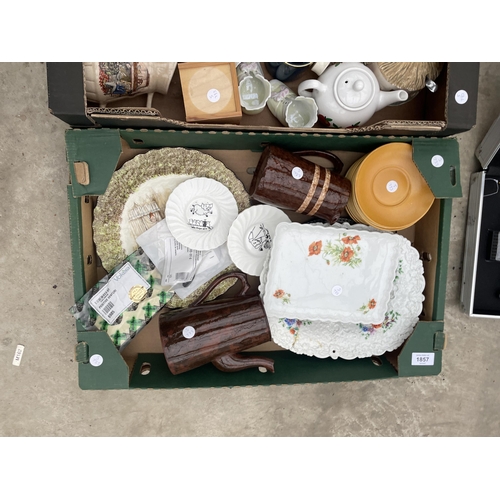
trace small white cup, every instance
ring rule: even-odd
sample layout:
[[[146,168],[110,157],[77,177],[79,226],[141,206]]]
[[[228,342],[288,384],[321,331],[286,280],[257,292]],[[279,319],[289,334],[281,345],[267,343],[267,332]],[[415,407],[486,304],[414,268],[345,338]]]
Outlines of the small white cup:
[[[267,102],[271,95],[271,86],[268,80],[265,79],[261,65],[257,63],[240,62],[236,68],[239,85],[240,102],[242,110],[245,114],[255,115],[263,111]]]
[[[297,128],[310,128],[316,123],[318,116],[318,108],[314,99],[310,97],[297,96],[292,90],[279,80],[274,79],[270,82],[272,91],[271,96],[267,102],[267,104],[272,114],[280,121],[282,125]]]

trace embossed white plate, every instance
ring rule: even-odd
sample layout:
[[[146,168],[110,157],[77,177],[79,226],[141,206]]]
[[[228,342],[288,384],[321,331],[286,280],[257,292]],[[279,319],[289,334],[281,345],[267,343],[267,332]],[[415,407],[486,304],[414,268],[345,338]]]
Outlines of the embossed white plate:
[[[339,358],[348,359],[361,358],[384,354],[397,348],[411,335],[418,320],[424,298],[423,293],[425,282],[422,263],[417,250],[411,246],[410,242],[401,236],[397,236],[400,240],[400,254],[393,288],[384,319],[381,323],[362,323],[352,324],[346,323],[281,317],[268,315],[272,338],[276,344],[295,353],[324,358]],[[269,257],[264,264],[259,288],[261,296],[265,293],[267,272]],[[356,225],[351,228],[362,227],[370,231],[366,226]]]
[[[398,261],[398,238],[393,234],[327,226],[306,225],[294,223],[286,224],[281,223],[277,226],[270,257],[266,289],[263,300],[266,311],[269,315],[330,321],[340,321],[349,323],[368,322],[378,323],[383,321],[390,295]]]
[[[238,213],[238,209],[236,201],[230,190],[221,183],[209,178],[202,177],[187,180],[174,189],[166,203],[165,218],[170,231],[177,240],[186,247],[198,250],[210,250],[218,247],[227,241],[229,230]]]
[[[257,205],[249,208],[240,213],[230,228],[228,239],[228,248],[229,254],[234,264],[242,271],[253,276],[259,276],[262,270],[263,264],[271,248],[276,226],[282,222],[286,222],[291,223],[289,217],[281,210],[275,207],[264,205]]]

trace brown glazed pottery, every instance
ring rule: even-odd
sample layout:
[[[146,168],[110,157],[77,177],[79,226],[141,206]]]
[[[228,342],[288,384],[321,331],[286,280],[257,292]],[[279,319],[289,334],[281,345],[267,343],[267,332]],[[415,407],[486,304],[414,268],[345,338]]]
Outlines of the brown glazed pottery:
[[[261,299],[258,295],[247,296],[250,286],[244,273],[232,272],[223,275],[216,279],[192,305],[185,309],[168,311],[162,314],[159,319],[161,340],[165,357],[170,371],[175,375],[191,370],[207,363],[212,362],[220,371],[231,372],[254,367],[262,368],[274,373],[274,361],[269,358],[238,353],[245,350],[262,344],[271,340],[270,329]],[[201,303],[220,282],[229,278],[237,278],[243,283],[243,288],[236,297]]]
[[[347,203],[351,192],[351,182],[340,175],[343,165],[340,159],[332,153],[325,151],[303,151],[292,153],[276,146],[271,145],[266,147],[261,156],[252,180],[249,194],[254,200],[281,208],[317,217],[325,220],[332,224],[339,218]],[[300,156],[318,156],[330,160],[333,164],[333,169],[328,169],[317,165]]]

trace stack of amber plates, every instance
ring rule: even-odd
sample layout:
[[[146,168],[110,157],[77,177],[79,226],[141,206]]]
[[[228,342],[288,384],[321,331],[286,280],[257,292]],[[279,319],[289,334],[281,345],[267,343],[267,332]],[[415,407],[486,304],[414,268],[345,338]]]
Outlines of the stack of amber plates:
[[[357,161],[351,166],[346,176],[352,183],[352,192],[346,210],[353,220],[382,230],[395,231],[401,230],[413,225],[425,215],[434,201],[433,194],[412,158],[412,145],[404,143],[391,143],[380,147]]]

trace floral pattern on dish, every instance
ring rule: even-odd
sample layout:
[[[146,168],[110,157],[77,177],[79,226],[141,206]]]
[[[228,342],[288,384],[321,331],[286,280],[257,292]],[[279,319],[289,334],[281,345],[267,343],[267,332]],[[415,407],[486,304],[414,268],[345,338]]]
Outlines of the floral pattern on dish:
[[[367,303],[362,305],[359,309],[359,311],[361,311],[365,314],[367,314],[370,310],[374,309],[377,305],[376,299],[372,298]]]
[[[281,289],[278,289],[274,292],[273,297],[274,297],[281,300],[284,304],[289,304],[291,299],[291,295],[290,293],[286,293],[285,291]]]
[[[348,236],[345,232],[339,237],[337,242],[333,243],[328,239],[323,247],[323,241],[316,241],[311,243],[308,248],[309,252],[308,257],[319,255],[321,254],[327,265],[342,265],[354,268],[358,267],[362,262],[360,255],[361,249],[358,243],[361,239],[360,235]]]
[[[298,338],[299,331],[302,325],[311,325],[313,321],[307,320],[293,319],[285,318],[281,318],[277,321],[284,327],[288,329],[290,333],[294,336],[294,340],[292,346],[294,345]]]
[[[396,274],[394,280],[394,282],[399,279],[400,275],[403,274],[403,263],[402,259],[399,259],[398,264],[398,266],[396,270]]]
[[[401,314],[397,312],[392,310],[387,312],[385,318],[383,322],[379,324],[374,324],[368,325],[358,324],[364,338],[367,339],[372,335],[378,332],[384,333],[388,330],[395,324]]]

